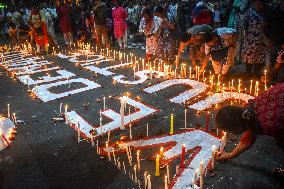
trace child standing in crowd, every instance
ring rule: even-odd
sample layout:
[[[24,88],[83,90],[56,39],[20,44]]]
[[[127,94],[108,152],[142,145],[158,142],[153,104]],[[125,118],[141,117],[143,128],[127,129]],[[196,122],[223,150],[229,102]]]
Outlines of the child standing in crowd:
[[[42,22],[40,18],[35,22],[34,26],[34,36],[36,45],[37,53],[40,53],[41,48],[43,47],[45,52],[49,53],[48,52],[48,35],[46,25],[44,22]]]

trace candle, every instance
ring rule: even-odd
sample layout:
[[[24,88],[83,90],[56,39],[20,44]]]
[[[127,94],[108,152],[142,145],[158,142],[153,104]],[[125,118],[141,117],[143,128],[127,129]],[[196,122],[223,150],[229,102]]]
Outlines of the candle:
[[[194,174],[193,184],[196,185],[197,183],[197,178],[199,170],[197,168]]]
[[[106,142],[106,147],[108,156],[108,160],[111,161],[110,152],[110,150],[108,148],[109,145],[108,144],[110,143]]]
[[[146,129],[146,135],[148,139],[149,136],[149,124],[147,122]]]
[[[199,167],[200,173],[200,188],[202,189],[203,187],[204,182],[203,177],[203,160],[201,160],[200,165],[200,169]]]
[[[163,147],[160,148],[160,154],[159,152],[161,159],[163,156]]]
[[[166,189],[168,189],[168,180],[166,175],[164,180],[165,188]]]
[[[186,146],[184,143],[182,146],[181,162],[181,167],[184,167],[185,156],[186,150]]]
[[[137,169],[135,164],[134,169],[134,178],[136,184],[137,182]]]
[[[198,82],[199,80],[200,72],[199,74],[200,69],[197,65],[197,78]]]
[[[148,188],[146,189],[151,189],[151,179],[149,174],[147,177],[147,184]]]
[[[216,147],[214,144],[212,147],[212,160],[211,169],[213,170],[214,169],[215,161],[215,159]]]
[[[169,170],[169,166],[168,163],[166,169],[167,167],[167,175],[168,183],[170,183],[170,177]]]
[[[184,120],[185,118],[184,125],[185,123],[185,128],[187,128],[187,109],[185,109],[185,116]]]
[[[123,169],[125,174],[126,174],[126,169],[124,161],[123,163],[122,161],[123,165]]]
[[[62,103],[60,103],[60,114],[62,114]]]
[[[102,117],[100,117],[99,122],[100,122],[100,126],[101,134],[103,133],[102,124]]]
[[[160,158],[158,154],[156,157],[156,169],[155,176],[160,176]]]
[[[205,69],[203,72],[203,83],[205,80]]]
[[[92,133],[91,135],[91,145],[93,148],[94,144],[94,137]]]
[[[129,131],[131,141],[132,139],[132,124],[129,125]]]
[[[7,105],[8,118],[10,119],[11,118],[10,113],[10,104]]]
[[[148,188],[147,187],[147,172],[144,172],[144,189]]]
[[[175,115],[171,114],[170,121],[170,134],[172,135],[174,132],[174,116]]]
[[[250,80],[250,94],[252,94],[252,88],[253,80]]]
[[[232,80],[232,90],[230,91],[234,90],[234,80]]]
[[[137,156],[137,165],[138,171],[140,171],[140,167],[141,169],[140,164],[140,151],[138,149],[137,153],[136,158]]]
[[[17,122],[16,113],[13,113],[14,123],[17,124]]]
[[[189,76],[191,80],[192,76],[192,67],[190,67],[190,76]]]
[[[220,151],[221,155],[223,152],[224,148],[226,144],[226,132],[224,132],[224,134],[221,140]]]
[[[108,134],[107,141],[110,142],[110,127],[108,130]]]

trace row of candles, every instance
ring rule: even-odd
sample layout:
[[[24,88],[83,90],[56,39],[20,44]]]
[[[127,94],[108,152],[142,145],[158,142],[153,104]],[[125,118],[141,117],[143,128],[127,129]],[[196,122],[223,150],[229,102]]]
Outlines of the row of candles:
[[[130,175],[133,181],[140,186],[141,183],[137,177],[137,172],[140,172],[141,168],[141,152],[138,150],[136,153],[136,163],[133,168],[134,170],[134,176]],[[202,189],[204,181],[203,166],[203,161],[201,161],[199,170],[195,172],[193,181],[192,182],[193,185],[197,185],[197,179],[199,174],[199,184]],[[121,164],[116,157],[114,148],[112,148],[112,153],[108,150],[107,155],[109,161],[113,160],[115,165],[120,169],[126,174],[126,170],[124,161],[123,163],[122,161],[123,169],[121,168]],[[156,156],[155,176],[160,176],[160,161],[163,156],[164,151],[162,146],[157,156]],[[133,158],[131,148],[129,145],[126,145],[126,152],[129,165],[133,167]],[[151,176],[145,172],[144,175],[144,182],[145,188],[150,189],[151,187]],[[186,147],[184,143],[182,146],[181,162],[179,167],[184,167],[185,161],[186,151]],[[169,165],[167,165],[167,172],[164,181],[166,189],[170,183],[169,169]],[[214,160],[216,153],[216,147],[212,145],[212,150],[211,167],[213,170],[214,166]],[[220,152],[221,154],[226,144],[226,132],[221,140]],[[170,123],[171,127],[170,134],[173,134],[173,127],[174,117],[171,113]],[[110,131],[108,131],[108,135],[106,145],[106,149],[110,148],[109,147],[110,139]],[[80,128],[79,121],[77,126],[78,138],[78,142],[80,142]],[[100,148],[97,139],[97,153],[100,154]],[[66,104],[64,114],[67,114],[67,110],[68,106]],[[122,97],[122,104],[124,110],[125,99],[124,101]],[[94,145],[94,139],[92,136],[91,141],[93,147]],[[148,136],[148,123],[147,125],[147,138]],[[132,138],[131,130],[130,128],[130,138]],[[60,111],[61,113],[62,104],[60,106]],[[185,128],[186,126],[186,120],[185,121]],[[105,101],[104,103],[104,109],[105,107]],[[208,124],[207,120],[205,124]],[[184,114],[186,115],[186,110]],[[209,115],[209,113],[206,114]]]

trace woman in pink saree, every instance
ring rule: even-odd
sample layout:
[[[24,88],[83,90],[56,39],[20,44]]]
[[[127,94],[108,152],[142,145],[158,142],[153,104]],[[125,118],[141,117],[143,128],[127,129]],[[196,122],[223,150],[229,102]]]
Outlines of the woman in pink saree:
[[[127,48],[127,27],[126,20],[128,16],[128,14],[124,8],[123,9],[121,1],[118,1],[115,7],[112,11],[112,15],[114,22],[114,35],[116,39],[117,39],[119,43],[120,49]],[[123,44],[122,41],[122,37],[123,39]]]

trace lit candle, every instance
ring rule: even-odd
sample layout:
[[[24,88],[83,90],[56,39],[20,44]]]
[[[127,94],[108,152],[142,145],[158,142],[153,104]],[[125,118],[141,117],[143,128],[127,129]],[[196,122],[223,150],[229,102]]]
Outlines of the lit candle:
[[[147,187],[147,172],[144,172],[144,189],[148,188]]]
[[[171,114],[170,121],[170,134],[172,135],[174,132],[174,116],[175,115]]]
[[[200,173],[200,188],[202,189],[203,187],[204,182],[203,171],[203,160],[201,160],[200,165],[200,169],[199,167]]]
[[[160,176],[160,158],[158,154],[156,157],[156,169],[155,176]]]
[[[137,182],[137,169],[135,164],[134,169],[134,178],[136,184]]]
[[[17,125],[17,122],[16,113],[13,113],[13,116],[15,125]]]
[[[106,147],[108,156],[108,160],[111,161],[110,152],[109,148],[108,150],[109,144],[110,143],[106,142]]]
[[[223,153],[224,149],[225,146],[227,141],[226,140],[226,132],[224,132],[224,134],[221,140],[220,151],[221,155]]]
[[[181,162],[181,167],[184,167],[184,163],[185,159],[186,147],[184,143],[182,146]]]
[[[132,139],[132,124],[129,125],[129,131],[131,141]]]
[[[151,179],[149,174],[147,177],[147,184],[148,188],[146,189],[151,189]]]
[[[159,154],[162,159],[163,155],[163,147],[160,148],[160,153]]]
[[[138,149],[137,153],[136,158],[137,156],[137,166],[139,172],[140,170],[140,151]]]
[[[124,161],[123,163],[123,168],[125,175],[126,173],[126,169]]]
[[[166,169],[167,167],[167,175],[168,183],[170,183],[170,175],[169,170],[169,166],[168,163]]]
[[[189,76],[191,80],[192,76],[192,68],[190,66],[190,76]]]
[[[199,74],[200,70],[200,69],[197,65],[197,78],[198,82],[199,80],[200,72]]]

